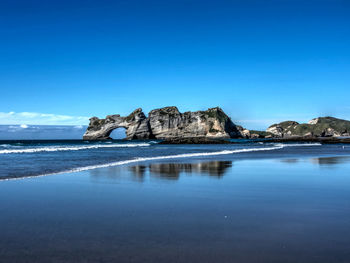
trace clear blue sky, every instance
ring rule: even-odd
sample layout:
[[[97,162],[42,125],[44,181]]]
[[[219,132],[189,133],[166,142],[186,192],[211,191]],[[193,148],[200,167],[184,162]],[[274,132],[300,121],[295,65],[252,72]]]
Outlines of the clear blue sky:
[[[264,129],[273,122],[288,119],[307,121],[314,117],[328,115],[350,119],[350,0],[319,0],[203,1],[169,1],[50,1],[2,1],[0,5],[0,83],[1,87],[0,106],[0,124],[78,124],[87,124],[87,116],[103,117],[108,114],[127,114],[141,106],[146,113],[154,108],[175,105],[182,111],[203,109],[220,106],[231,116],[232,120],[250,128]]]

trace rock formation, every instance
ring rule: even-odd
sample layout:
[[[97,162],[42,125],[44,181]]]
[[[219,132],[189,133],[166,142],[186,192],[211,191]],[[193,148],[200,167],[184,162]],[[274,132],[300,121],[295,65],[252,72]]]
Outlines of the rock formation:
[[[161,139],[178,138],[197,137],[220,138],[234,138],[247,137],[249,131],[239,126],[236,126],[226,114],[218,107],[209,109],[205,111],[190,112],[180,113],[176,106],[163,108],[152,110],[147,118],[140,108],[131,113],[129,116],[123,117],[119,115],[109,115],[104,119],[100,119],[96,117],[91,117],[89,125],[84,135],[83,139],[88,140],[101,140],[108,139],[111,132],[115,129],[121,127],[126,128],[126,139]]]
[[[102,140],[111,138],[109,136],[113,130],[121,127],[126,129],[126,137],[129,139],[145,139],[152,138],[151,130],[149,126],[149,122],[141,108],[139,108],[126,117],[122,117],[119,115],[109,115],[104,119],[100,119],[96,117],[90,118],[90,123],[83,137],[84,140]]]
[[[240,135],[237,127],[223,111],[218,107],[209,109],[205,111],[190,112],[180,113],[176,107],[164,107],[166,108],[156,109],[151,111],[148,117],[152,133],[156,139],[161,139],[183,137],[207,137],[230,138],[239,137]]]
[[[350,136],[350,121],[329,117],[321,117],[310,120],[309,122],[300,124],[294,121],[286,121],[272,125],[265,131],[248,130],[238,125],[235,125],[220,107],[210,108],[205,111],[188,112],[182,113],[175,107],[163,107],[165,108],[155,109],[149,112],[148,117],[144,114],[141,108],[137,109],[127,116],[123,117],[119,115],[109,115],[104,119],[100,119],[96,117],[91,117],[89,125],[83,137],[84,140],[101,140],[110,139],[110,135],[113,130],[122,127],[126,129],[126,139],[162,139],[203,138],[221,138],[250,138],[254,139],[263,138],[305,138],[328,137]]]
[[[265,131],[271,134],[275,137],[283,138],[294,137],[330,137],[349,136],[350,130],[350,121],[335,118],[331,117],[320,117],[311,120],[307,123],[300,124],[294,121],[287,121],[272,125]]]

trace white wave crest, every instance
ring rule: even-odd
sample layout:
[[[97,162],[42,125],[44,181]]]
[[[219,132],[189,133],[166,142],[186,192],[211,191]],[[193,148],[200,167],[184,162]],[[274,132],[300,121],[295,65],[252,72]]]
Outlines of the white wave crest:
[[[276,144],[272,144],[276,146],[291,147],[302,147],[307,146],[305,147],[312,146],[322,146],[322,144],[320,143],[292,143],[294,144],[289,143],[283,144],[285,143],[274,143]]]
[[[22,149],[0,150],[0,154],[8,154],[29,153],[46,152],[67,151],[85,150],[88,149],[109,148],[118,148],[139,147],[143,147],[150,146],[150,144],[148,143],[141,143],[137,144],[133,143],[134,144],[116,144],[110,145],[112,144],[106,145],[101,145],[77,146],[64,146],[54,147],[56,146],[44,147],[32,148]]]
[[[78,172],[100,168],[105,168],[115,166],[123,165],[133,163],[148,161],[158,160],[183,158],[212,156],[223,155],[248,152],[265,151],[269,151],[281,149],[287,146],[286,144],[279,144],[272,147],[254,148],[247,148],[231,150],[226,150],[214,152],[195,153],[191,153],[172,155],[161,156],[147,157],[140,157],[133,159],[121,161],[98,165],[94,165],[76,168],[58,173],[53,174],[70,173]],[[290,146],[318,146],[322,144],[316,143],[311,144],[294,144]]]
[[[268,151],[280,149],[285,148],[282,146],[273,146],[275,147],[255,148],[248,148],[233,150],[227,150],[215,152],[193,153],[162,156],[148,157],[141,157],[133,159],[102,164],[98,165],[93,165],[75,168],[68,170],[57,172],[38,175],[34,176],[30,176],[19,178],[5,178],[0,180],[10,180],[17,179],[32,178],[53,175],[68,173],[72,173],[79,172],[96,169],[101,168],[105,168],[133,163],[148,161],[156,160],[173,159],[184,158],[197,157],[206,156],[225,155],[237,153],[251,152],[260,151]]]
[[[104,164],[87,166],[75,168],[63,171],[44,174],[32,176],[28,176],[20,178],[5,178],[0,180],[8,180],[30,178],[39,177],[51,175],[55,175],[59,174],[80,172],[90,170],[101,168],[105,168],[133,163],[148,161],[170,159],[186,158],[195,157],[225,155],[239,153],[251,152],[262,151],[269,151],[281,149],[285,147],[292,146],[319,146],[323,144],[316,143],[286,144],[278,143],[271,147],[253,148],[247,148],[232,150],[226,150],[214,152],[194,153],[188,153],[182,154],[161,156],[147,157],[140,157],[128,160],[113,162]],[[134,146],[127,146],[125,147],[145,146],[149,146],[149,144],[131,144]],[[108,145],[109,148],[113,145]]]

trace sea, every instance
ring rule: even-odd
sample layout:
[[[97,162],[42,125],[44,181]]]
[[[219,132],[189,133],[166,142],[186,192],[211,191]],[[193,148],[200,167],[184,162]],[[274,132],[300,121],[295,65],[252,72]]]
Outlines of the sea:
[[[120,140],[98,141],[68,140],[25,140],[23,141],[0,141],[0,180],[22,178],[36,176],[43,176],[61,173],[67,173],[139,163],[148,163],[154,161],[180,161],[211,160],[231,160],[265,158],[278,158],[311,157],[341,156],[350,155],[350,146],[341,144],[331,145],[316,143],[280,143],[260,142],[251,142],[247,140],[232,140],[237,144],[197,145],[168,145],[158,144],[160,141],[130,141]]]
[[[324,263],[350,262],[350,145],[342,144],[298,143],[275,143],[268,141],[232,140],[233,144],[203,145],[165,145],[156,140],[140,141],[113,140],[107,141],[56,140],[0,140],[0,262],[22,263],[27,262],[225,262],[255,263],[287,262]]]

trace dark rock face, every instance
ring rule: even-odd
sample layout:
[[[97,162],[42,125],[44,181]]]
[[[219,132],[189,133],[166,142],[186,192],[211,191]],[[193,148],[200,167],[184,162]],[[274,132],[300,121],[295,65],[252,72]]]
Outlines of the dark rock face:
[[[153,110],[149,113],[149,121],[152,133],[157,139],[161,139],[181,137],[207,137],[228,138],[239,137],[241,135],[236,126],[224,112],[219,107],[211,108],[206,111],[188,112],[180,113],[176,107],[167,107]]]
[[[153,110],[152,110],[147,118],[140,108],[136,110],[128,116],[122,117],[119,115],[109,115],[104,119],[100,119],[96,117],[91,118],[89,126],[83,138],[86,140],[99,140],[108,139],[111,132],[115,129],[121,127],[125,128],[127,139],[150,139],[154,138],[158,139],[181,138],[208,137],[206,138],[234,138],[245,137],[249,131],[235,125],[228,116],[224,113],[222,109],[218,107],[209,109],[205,111],[190,112],[180,113],[176,107],[167,107]]]
[[[214,139],[206,137],[193,137],[191,138],[175,138],[169,139],[169,138],[160,142],[159,144],[234,144],[234,142],[230,142],[229,140],[221,139]]]
[[[277,124],[272,125],[265,131],[274,135],[274,137],[284,138],[295,137],[330,137],[349,136],[350,126],[350,121],[335,118],[331,117],[320,117],[311,120],[307,123],[300,124],[296,122],[292,121],[288,121]]]
[[[122,127],[126,129],[126,135],[128,139],[144,139],[153,138],[149,124],[148,120],[140,108],[137,109],[128,116],[122,117],[119,115],[109,115],[104,119],[100,119],[96,117],[90,118],[90,123],[83,137],[84,140],[101,140],[108,139],[111,132],[115,129]]]

